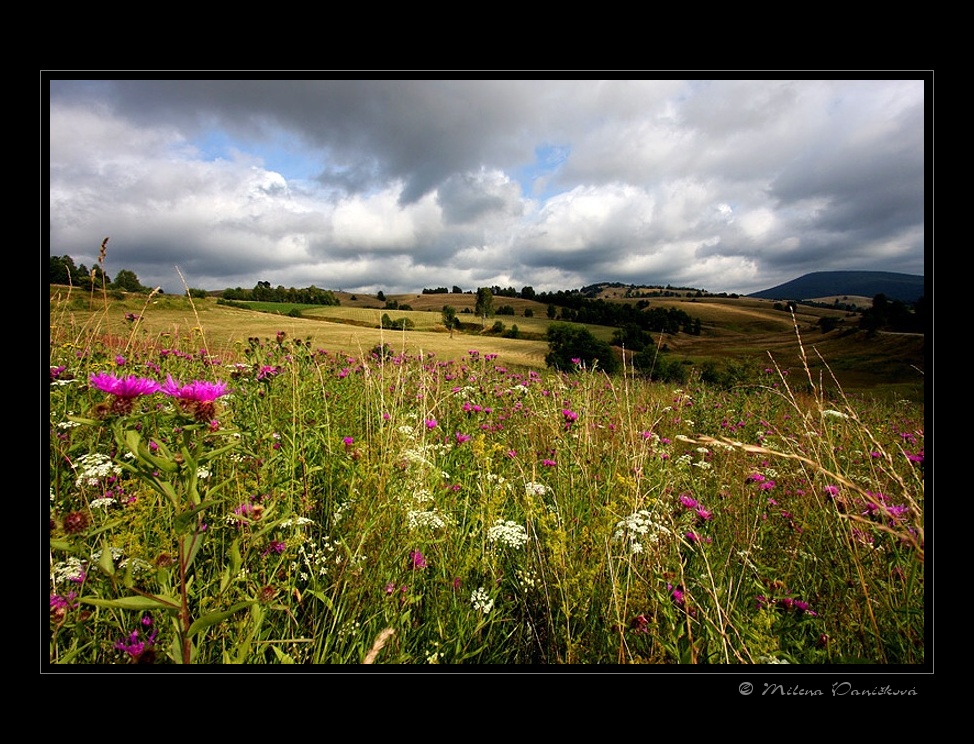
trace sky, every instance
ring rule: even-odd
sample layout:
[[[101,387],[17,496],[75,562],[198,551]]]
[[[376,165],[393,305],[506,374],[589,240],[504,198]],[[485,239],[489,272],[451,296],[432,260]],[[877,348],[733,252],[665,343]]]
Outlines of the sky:
[[[49,254],[94,267],[104,238],[109,238],[103,269],[112,278],[122,269],[133,271],[144,286],[179,294],[188,289],[253,288],[259,281],[278,286],[368,293],[418,293],[425,288],[532,287],[536,292],[569,290],[601,282],[690,288],[743,294],[765,290],[815,271],[866,270],[925,275],[925,85],[933,77],[854,79],[324,79],[88,79],[51,72],[42,75],[42,140],[48,136],[49,199]]]

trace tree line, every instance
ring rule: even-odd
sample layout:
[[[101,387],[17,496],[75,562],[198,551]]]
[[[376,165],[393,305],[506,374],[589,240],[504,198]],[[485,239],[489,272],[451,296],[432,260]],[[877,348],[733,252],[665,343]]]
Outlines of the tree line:
[[[331,291],[318,288],[314,285],[304,288],[271,287],[270,282],[259,280],[253,289],[243,289],[239,287],[224,290],[222,294],[223,299],[233,301],[244,301],[269,302],[334,306],[340,305],[340,299]]]

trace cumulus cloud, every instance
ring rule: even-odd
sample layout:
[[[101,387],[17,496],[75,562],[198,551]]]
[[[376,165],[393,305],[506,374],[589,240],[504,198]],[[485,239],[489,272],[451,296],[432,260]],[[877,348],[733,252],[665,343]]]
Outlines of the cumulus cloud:
[[[111,236],[106,271],[133,270],[143,284],[180,292],[177,266],[191,286],[218,289],[270,281],[275,285],[414,292],[426,286],[532,286],[538,290],[568,289],[599,281],[690,286],[729,292],[759,291],[817,269],[860,269],[925,273],[925,89],[921,77],[913,80],[167,80],[51,80],[49,101],[50,255],[71,255],[78,264],[94,265],[102,239]]]

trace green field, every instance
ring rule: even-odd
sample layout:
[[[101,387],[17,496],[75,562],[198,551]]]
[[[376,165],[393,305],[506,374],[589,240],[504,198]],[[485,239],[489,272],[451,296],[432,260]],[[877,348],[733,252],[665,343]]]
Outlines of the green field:
[[[76,328],[128,338],[128,343],[153,343],[154,336],[175,339],[204,335],[210,351],[226,356],[238,352],[250,338],[272,338],[280,331],[319,347],[355,355],[384,343],[406,353],[428,352],[444,358],[462,358],[472,347],[498,356],[508,364],[543,370],[548,346],[543,336],[552,321],[547,318],[547,304],[517,299],[495,298],[495,307],[510,303],[518,315],[478,319],[472,312],[476,298],[470,294],[393,295],[387,298],[415,308],[409,311],[384,309],[375,297],[337,293],[341,306],[292,305],[272,303],[248,303],[252,311],[218,304],[214,297],[190,301],[186,297],[126,295],[119,299],[80,295],[77,291],[51,286],[51,319],[69,319]],[[894,395],[923,399],[926,349],[923,336],[900,334],[869,335],[855,330],[857,316],[827,308],[800,306],[794,318],[767,300],[716,297],[654,299],[651,306],[676,307],[701,320],[702,331],[699,337],[682,333],[657,338],[665,353],[692,367],[739,362],[760,370],[773,362],[790,374],[804,373],[806,365],[825,386],[841,387],[849,392],[888,391]],[[446,304],[454,306],[465,329],[452,335],[443,326],[440,309]],[[406,332],[378,328],[383,314],[393,321],[408,317],[414,327]],[[514,339],[488,332],[497,320],[508,330],[516,324],[523,337]],[[816,325],[821,317],[839,318],[840,327],[824,335]],[[586,326],[597,339],[610,342],[615,329],[605,326]],[[124,317],[132,314],[140,316],[136,326]],[[534,317],[522,316],[529,307]],[[296,309],[302,317],[288,317]]]
[[[49,629],[43,654],[50,667],[149,665],[564,665],[804,665],[923,669],[926,664],[925,509],[925,425],[921,370],[920,395],[861,395],[823,384],[811,361],[821,341],[858,375],[870,374],[893,393],[892,362],[910,358],[904,337],[819,334],[804,316],[801,333],[768,331],[774,312],[732,305],[726,325],[712,304],[701,336],[666,336],[667,354],[695,360],[693,369],[731,354],[769,368],[731,386],[712,386],[695,374],[681,386],[583,368],[559,373],[544,367],[545,342],[436,330],[434,309],[425,310],[430,329],[392,333],[330,319],[297,318],[170,296],[80,297],[52,287],[50,324],[49,459]]]

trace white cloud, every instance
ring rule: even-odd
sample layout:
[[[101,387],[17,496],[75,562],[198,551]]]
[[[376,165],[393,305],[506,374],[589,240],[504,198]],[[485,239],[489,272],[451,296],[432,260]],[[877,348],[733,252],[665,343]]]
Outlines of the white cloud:
[[[140,81],[52,84],[50,106],[50,253],[92,265],[103,237],[110,236],[107,271],[134,270],[144,284],[180,291],[175,265],[194,287],[253,286],[259,279],[289,286],[387,287],[384,291],[418,291],[424,286],[533,286],[539,290],[568,289],[601,280],[705,287],[713,291],[758,291],[812,270],[851,268],[924,273],[924,87],[922,81],[717,80],[415,81]]]

